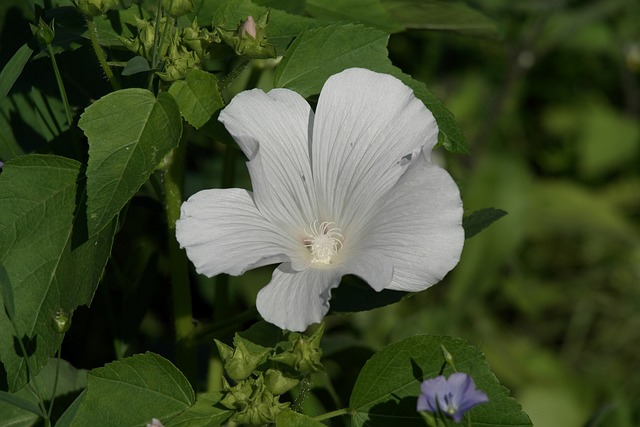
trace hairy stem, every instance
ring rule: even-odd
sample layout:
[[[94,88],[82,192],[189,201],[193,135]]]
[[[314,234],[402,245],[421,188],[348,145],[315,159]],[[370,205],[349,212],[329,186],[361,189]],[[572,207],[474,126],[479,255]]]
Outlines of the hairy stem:
[[[87,18],[87,22],[88,30],[92,46],[98,60],[113,89],[116,90],[120,90],[121,86],[119,82],[113,73],[107,62],[106,57],[104,51],[100,45],[98,41],[97,32],[97,28],[92,18]]]

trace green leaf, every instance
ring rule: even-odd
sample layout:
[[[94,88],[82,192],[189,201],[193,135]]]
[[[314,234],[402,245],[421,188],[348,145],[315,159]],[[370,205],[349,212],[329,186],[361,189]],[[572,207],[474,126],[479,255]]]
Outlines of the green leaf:
[[[387,46],[388,34],[381,31],[357,25],[348,24],[309,29],[302,33],[291,45],[276,70],[274,81],[275,87],[286,87],[299,93],[305,98],[319,93],[325,81],[332,75],[352,67],[360,67],[383,73],[394,75],[414,90],[415,94],[433,113],[439,127],[439,142],[449,151],[460,153],[468,153],[468,147],[461,130],[452,115],[444,106],[441,101],[430,92],[423,83],[416,81],[393,66],[388,58]]]
[[[223,407],[219,407],[215,406],[222,397],[222,393],[207,393],[198,396],[195,404],[191,407],[164,423],[165,427],[217,427],[222,425],[233,413],[233,411]]]
[[[459,33],[479,36],[499,37],[498,26],[496,22],[482,13],[460,2],[453,2],[441,0],[382,0],[382,4],[391,15],[401,24],[407,28],[418,29],[454,31]]]
[[[56,423],[54,427],[71,427],[76,414],[81,405],[84,398],[86,394],[86,390],[85,388],[63,413]]]
[[[465,239],[469,239],[493,223],[507,214],[504,210],[492,208],[485,208],[474,212],[471,214],[463,218],[463,227],[465,231]]]
[[[5,98],[9,92],[30,58],[33,51],[27,44],[24,44],[10,59],[0,73],[0,99]]]
[[[370,359],[362,368],[352,392],[349,405],[353,415],[352,426],[389,426],[389,419],[402,420],[402,426],[424,426],[424,422],[416,410],[416,402],[420,392],[420,383],[425,379],[432,378],[439,375],[444,365],[444,360],[441,349],[442,344],[453,355],[458,371],[467,373],[473,377],[477,387],[488,395],[490,402],[477,406],[468,412],[472,425],[485,427],[492,426],[532,426],[531,422],[518,403],[510,397],[508,390],[500,384],[480,351],[463,340],[444,336],[428,336],[424,335],[411,337],[383,348]],[[452,372],[448,365],[444,372],[448,377]]]
[[[105,427],[143,426],[154,418],[164,421],[190,408],[196,401],[193,390],[185,377],[171,362],[154,353],[146,353],[137,355],[111,363],[89,372],[87,390],[70,425],[74,427],[86,426],[92,427],[98,424]]]
[[[21,340],[28,354],[30,374],[35,375],[59,347],[62,335],[53,328],[53,320],[59,309],[71,314],[79,305],[90,303],[109,255],[116,223],[111,223],[100,233],[88,239],[83,218],[84,194],[79,162],[53,155],[29,155],[16,158],[6,163],[0,176],[0,261],[11,280],[15,311],[14,321],[19,336],[14,338],[14,329],[4,310],[0,311],[0,356],[7,372],[7,381],[10,391],[16,391],[27,383],[27,368],[17,339]]]
[[[0,390],[0,409],[9,409],[4,407],[3,402],[10,405],[20,409],[31,413],[43,417],[44,415],[38,406],[30,401],[24,398],[14,394],[9,393],[5,391]]]
[[[151,71],[149,63],[144,57],[140,56],[135,56],[129,60],[126,64],[124,68],[121,73],[121,75],[126,76],[132,75],[145,72]]]
[[[224,106],[224,102],[219,92],[217,78],[213,74],[203,71],[194,69],[188,72],[184,80],[179,80],[174,82],[169,89],[169,93],[174,97],[185,120],[196,128],[199,128],[209,121],[216,111],[220,109]]]
[[[261,353],[266,349],[275,348],[284,336],[284,332],[276,326],[270,323],[263,321],[259,321],[246,330],[238,333],[234,336],[233,342],[236,347],[240,342],[252,353]]]
[[[75,368],[66,361],[51,358],[31,384],[32,389],[36,391],[47,401],[54,395],[54,385],[57,407],[65,404],[65,400],[72,398],[74,393],[79,393],[86,385],[86,371]],[[38,400],[31,389],[24,388],[16,393],[11,394],[0,391],[0,413],[2,417],[0,424],[13,426],[22,425],[30,426],[34,425],[39,416],[43,416],[38,404]]]
[[[387,57],[386,45],[389,37],[387,33],[359,25],[347,24],[345,25],[333,25],[308,30],[304,32],[292,43],[276,70],[274,81],[275,87],[283,87],[291,89],[306,97],[319,93],[325,81],[332,75],[351,67],[359,67],[368,68],[375,71],[382,70],[388,71],[392,66],[390,61]]]
[[[8,275],[4,266],[0,263],[0,295],[2,296],[3,300],[4,307],[9,320],[13,321],[15,318],[15,306],[13,294],[13,289]]]
[[[290,14],[277,9],[271,9],[266,34],[268,43],[274,46],[278,55],[283,55],[291,41],[306,28],[317,24],[316,20],[306,17]],[[216,10],[213,22],[215,26],[228,30],[236,30],[241,22],[247,19],[247,16],[251,15],[256,19],[267,12],[267,8],[263,6],[259,6],[249,0],[232,0],[223,3],[223,5]]]
[[[379,0],[307,0],[306,5],[306,11],[314,17],[325,20],[356,22],[380,29],[390,33],[402,31],[404,27],[392,17]]]
[[[88,212],[88,224],[89,236],[98,232],[110,222],[145,182],[165,155],[178,145],[182,131],[182,123],[179,110],[172,96],[163,92],[156,98],[150,91],[142,89],[125,89],[106,95],[87,108],[81,117],[78,126],[83,129],[89,140],[89,158],[87,172]]]
[[[305,0],[255,0],[254,3],[263,6],[273,9],[279,9],[287,12],[292,14],[301,15],[303,14],[305,5]]]
[[[325,427],[322,423],[314,420],[306,415],[294,412],[290,409],[286,409],[278,414],[276,418],[276,427]]]

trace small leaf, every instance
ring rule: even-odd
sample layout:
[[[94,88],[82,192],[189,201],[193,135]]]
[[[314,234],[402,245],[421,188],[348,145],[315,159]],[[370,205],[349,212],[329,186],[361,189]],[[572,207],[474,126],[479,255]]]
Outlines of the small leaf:
[[[145,72],[151,71],[148,61],[144,57],[140,56],[135,56],[128,61],[125,66],[121,73],[123,76],[127,76]]]
[[[154,353],[146,353],[137,355],[111,363],[89,372],[87,390],[79,405],[71,423],[74,427],[95,426],[98,419],[100,425],[106,427],[145,425],[153,418],[166,420],[190,408],[196,401],[193,390],[185,377],[171,362]]]
[[[26,64],[29,60],[33,51],[27,44],[23,44],[6,64],[0,73],[0,100],[7,96],[13,85],[20,75]]]
[[[278,414],[276,418],[276,427],[325,427],[322,423],[314,420],[306,415],[295,412],[290,409],[286,409]]]
[[[463,218],[463,227],[465,231],[465,239],[469,239],[493,223],[507,214],[504,210],[492,208],[483,208]]]
[[[387,47],[388,33],[357,25],[334,25],[306,30],[294,40],[276,70],[274,81],[275,87],[285,87],[293,90],[306,97],[320,93],[325,81],[332,75],[353,67],[362,67],[374,71],[393,75],[412,88],[415,94],[432,112],[439,127],[439,142],[449,151],[460,153],[468,153],[467,143],[451,112],[446,109],[440,100],[431,93],[424,84],[413,79],[392,64],[388,57]]]
[[[468,414],[471,420],[471,425],[484,426],[524,427],[532,425],[528,417],[521,409],[520,405],[510,397],[508,390],[500,384],[480,351],[463,340],[444,336],[431,336],[424,335],[411,337],[383,348],[370,359],[363,367],[354,386],[349,405],[353,415],[352,426],[388,426],[389,418],[402,419],[402,426],[424,426],[424,421],[415,408],[420,391],[420,381],[439,376],[444,364],[441,348],[442,344],[454,355],[458,371],[467,373],[473,377],[477,387],[488,395],[490,401],[472,409]],[[444,374],[448,376],[453,372],[450,367],[445,367]],[[418,371],[422,378],[415,378]]]
[[[220,94],[218,87],[218,81],[214,74],[203,71],[194,69],[187,72],[185,79],[175,81],[169,89],[169,93],[174,97],[179,107],[182,116],[195,128],[199,128],[209,121],[216,111],[220,109],[224,106],[224,102]]]
[[[133,196],[149,177],[164,156],[177,146],[182,132],[182,123],[178,107],[172,96],[163,91],[157,98],[148,90],[134,88],[122,90],[108,94],[87,108],[81,117],[78,125],[83,129],[89,140],[89,158],[87,172],[88,207],[87,207],[89,235],[93,235],[107,225]]]

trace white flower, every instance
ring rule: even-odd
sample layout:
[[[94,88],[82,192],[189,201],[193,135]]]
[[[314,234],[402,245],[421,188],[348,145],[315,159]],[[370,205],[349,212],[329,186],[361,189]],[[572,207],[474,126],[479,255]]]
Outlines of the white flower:
[[[210,277],[222,273],[237,275],[256,267],[278,263],[270,283],[259,292],[256,306],[264,319],[284,329],[303,332],[311,323],[320,322],[328,310],[331,291],[347,273],[359,276],[377,291],[389,289],[413,292],[423,290],[441,280],[458,262],[463,244],[462,205],[458,188],[446,171],[430,162],[430,153],[437,140],[438,129],[432,114],[407,86],[392,76],[354,67],[329,78],[321,91],[315,114],[306,100],[290,89],[273,89],[268,94],[256,89],[239,93],[218,117],[247,156],[253,192],[240,189],[215,189],[198,192],[183,204],[177,227],[177,238],[198,272]]]

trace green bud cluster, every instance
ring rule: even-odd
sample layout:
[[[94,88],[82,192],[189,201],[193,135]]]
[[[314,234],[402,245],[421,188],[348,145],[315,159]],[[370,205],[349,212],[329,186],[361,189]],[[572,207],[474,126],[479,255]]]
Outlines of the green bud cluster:
[[[236,411],[232,417],[231,420],[241,425],[261,425],[275,422],[275,418],[280,412],[288,407],[290,403],[284,402],[279,402],[279,397],[268,390],[264,383],[262,374],[255,379],[249,379],[238,382],[235,386],[231,386],[225,379],[223,383],[223,388],[226,393],[224,398],[219,402],[225,407]]]
[[[235,51],[237,55],[246,57],[252,59],[260,59],[275,58],[276,54],[275,47],[267,42],[266,30],[269,18],[269,10],[256,21],[252,16],[248,16],[246,20],[239,24],[237,28],[232,30],[228,30],[220,27],[216,27],[216,31],[220,38]]]
[[[309,337],[300,334],[294,333],[289,334],[289,341],[290,347],[288,350],[271,357],[272,361],[286,365],[292,368],[303,375],[308,375],[316,372],[320,372],[324,369],[321,363],[322,351],[320,346],[320,342],[324,329],[324,324],[320,324],[322,325]]]
[[[177,17],[185,15],[194,11],[194,4],[193,0],[162,0],[162,7],[166,10],[168,14],[174,17]]]
[[[155,38],[156,34],[156,28],[158,24],[158,43],[162,42],[162,46],[157,46],[156,58],[162,58],[163,65],[157,74],[162,79],[168,82],[183,79],[189,70],[201,68],[203,61],[207,58],[211,45],[221,41],[215,33],[199,27],[195,18],[190,27],[184,28],[176,28],[169,26],[171,33],[163,37],[163,30],[167,27],[165,18],[161,18],[159,23],[152,21],[137,19],[136,24],[138,35],[132,39],[120,38],[121,42],[130,50],[145,58],[152,64]]]
[[[325,328],[322,324],[310,337],[297,333],[289,333],[273,347],[265,347],[254,343],[236,333],[233,347],[216,340],[215,342],[223,362],[225,371],[229,380],[224,379],[224,396],[220,402],[224,407],[235,411],[231,421],[243,425],[261,425],[275,422],[275,416],[289,406],[289,402],[280,402],[280,396],[293,389],[304,379],[308,379],[310,374],[322,371],[320,341]]]
[[[107,11],[115,9],[119,6],[119,0],[73,0],[77,8],[86,16],[91,17],[102,15],[106,13]]]

